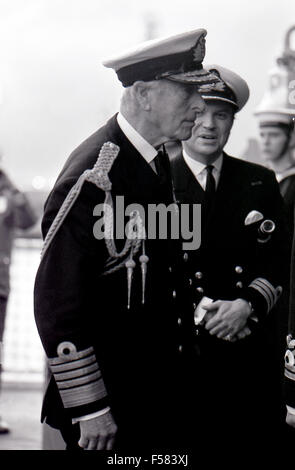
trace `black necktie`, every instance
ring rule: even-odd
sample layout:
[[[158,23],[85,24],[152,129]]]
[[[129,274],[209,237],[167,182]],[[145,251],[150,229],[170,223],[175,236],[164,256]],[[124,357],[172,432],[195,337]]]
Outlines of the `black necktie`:
[[[166,167],[167,169],[166,161],[166,157],[161,149],[157,154],[153,161],[154,161],[157,174],[162,182],[165,182],[167,178],[167,172]]]
[[[162,187],[169,200],[173,201],[173,194],[172,181],[169,157],[163,145],[163,150],[160,150],[156,156],[153,160],[155,164],[156,171],[159,178],[160,184]]]
[[[212,172],[213,172],[214,167],[213,165],[209,165],[205,168],[207,172],[206,184],[205,191],[205,201],[206,209],[209,210],[211,209],[214,200],[216,189],[216,184],[215,179]]]

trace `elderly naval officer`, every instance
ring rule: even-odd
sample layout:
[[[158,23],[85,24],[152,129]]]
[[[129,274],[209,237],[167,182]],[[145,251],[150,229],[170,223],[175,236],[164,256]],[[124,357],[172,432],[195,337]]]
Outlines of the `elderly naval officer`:
[[[283,213],[283,204],[274,173],[261,166],[228,156],[223,150],[228,140],[235,116],[245,105],[249,96],[249,90],[245,81],[236,73],[218,65],[207,65],[207,69],[217,74],[223,82],[213,91],[203,86],[202,95],[206,103],[206,108],[198,113],[191,138],[182,143],[173,156],[171,167],[176,197],[179,203],[202,203],[202,237],[200,249],[183,253],[186,266],[187,278],[195,297],[196,311],[196,343],[201,371],[196,377],[196,388],[193,384],[190,390],[202,391],[198,416],[199,424],[209,439],[213,432],[218,434],[218,440],[232,441],[236,439],[243,444],[245,439],[267,429],[265,418],[275,427],[275,405],[279,417],[279,395],[273,392],[279,388],[279,375],[270,377],[276,364],[274,356],[275,346],[268,338],[275,307],[287,277]],[[197,307],[202,298],[203,309]],[[202,317],[197,315],[207,313],[201,324]]]
[[[176,282],[173,267],[176,249],[172,240],[143,240],[138,237],[115,240],[111,236],[99,241],[93,234],[94,206],[105,201],[111,206],[116,196],[124,196],[125,205],[133,203],[141,204],[145,208],[150,204],[170,204],[173,200],[168,158],[163,147],[164,142],[179,139],[184,140],[190,137],[197,112],[203,112],[204,102],[198,91],[198,87],[205,84],[214,86],[220,79],[201,68],[205,50],[205,30],[200,29],[172,37],[151,41],[104,63],[106,67],[114,68],[125,89],[119,113],[78,147],[69,157],[46,203],[42,227],[45,240],[42,258],[36,277],[34,298],[36,322],[52,374],[43,404],[42,419],[51,426],[60,429],[68,449],[79,446],[85,449],[109,449],[113,447],[124,449],[167,447],[180,444],[185,428],[179,424],[183,414],[183,383],[179,366],[181,351],[181,323],[177,306],[180,294],[174,288]],[[112,229],[113,218],[105,218],[105,233]],[[159,157],[160,146],[163,152]]]

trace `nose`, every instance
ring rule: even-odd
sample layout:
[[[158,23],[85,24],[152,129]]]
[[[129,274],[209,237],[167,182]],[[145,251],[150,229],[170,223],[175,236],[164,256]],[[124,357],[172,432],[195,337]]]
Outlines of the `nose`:
[[[262,135],[261,137],[260,135],[262,146],[265,147],[269,146],[270,142],[269,136]]]

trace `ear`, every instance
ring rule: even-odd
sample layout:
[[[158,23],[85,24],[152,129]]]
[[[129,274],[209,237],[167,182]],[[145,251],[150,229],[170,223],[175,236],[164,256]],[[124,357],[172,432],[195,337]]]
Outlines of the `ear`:
[[[148,83],[143,81],[137,81],[133,84],[133,88],[134,94],[140,106],[143,110],[148,111],[150,110],[150,87]]]

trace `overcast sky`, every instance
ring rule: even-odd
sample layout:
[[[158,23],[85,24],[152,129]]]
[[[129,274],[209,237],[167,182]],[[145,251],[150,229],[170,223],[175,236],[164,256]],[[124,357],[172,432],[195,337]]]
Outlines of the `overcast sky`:
[[[13,179],[23,188],[28,187],[37,175],[50,183],[56,177],[69,153],[118,109],[121,89],[113,71],[101,66],[101,60],[145,39],[148,32],[159,37],[201,27],[208,30],[206,45],[207,49],[205,63],[218,63],[239,72],[248,82],[252,96],[245,108],[238,116],[226,151],[237,156],[242,156],[249,138],[257,136],[257,126],[252,113],[261,99],[267,82],[268,71],[275,63],[275,59],[282,49],[286,30],[295,23],[295,1],[250,0],[147,0],[0,0],[0,146],[4,165]]]

